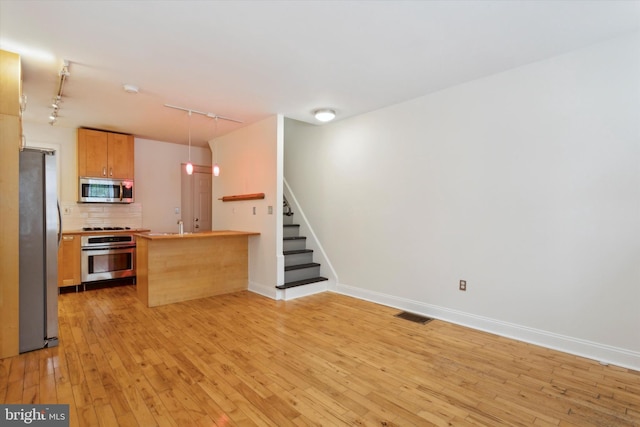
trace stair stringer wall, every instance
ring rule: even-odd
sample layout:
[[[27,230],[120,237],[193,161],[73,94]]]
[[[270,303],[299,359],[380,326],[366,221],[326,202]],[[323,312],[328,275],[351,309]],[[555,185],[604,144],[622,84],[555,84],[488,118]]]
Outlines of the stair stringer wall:
[[[283,194],[287,199],[292,208],[295,223],[300,225],[300,235],[306,237],[306,247],[314,251],[313,255],[314,261],[321,264],[320,274],[329,280],[324,282],[327,290],[335,291],[338,280],[338,276],[335,270],[319,240],[314,232],[312,227],[297,200],[286,179],[283,177],[284,186],[283,187]]]

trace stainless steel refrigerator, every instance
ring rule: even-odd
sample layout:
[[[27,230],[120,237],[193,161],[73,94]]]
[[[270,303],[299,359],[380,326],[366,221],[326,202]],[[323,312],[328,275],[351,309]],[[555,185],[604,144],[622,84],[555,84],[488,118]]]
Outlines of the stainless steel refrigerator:
[[[20,154],[19,207],[19,347],[20,353],[47,347],[57,346],[58,342],[58,318],[57,255],[61,232],[61,219],[57,195],[57,180],[55,152],[25,148]]]

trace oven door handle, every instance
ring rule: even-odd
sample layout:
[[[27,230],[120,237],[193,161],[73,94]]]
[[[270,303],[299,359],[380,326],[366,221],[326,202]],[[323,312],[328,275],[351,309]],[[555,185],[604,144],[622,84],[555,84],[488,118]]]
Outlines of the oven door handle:
[[[123,184],[121,180],[120,185],[120,200],[122,203],[123,197]]]
[[[129,245],[127,246],[117,246],[95,247],[84,247],[80,249],[83,251],[105,251],[109,250],[113,251],[130,249],[134,249],[137,247],[134,245]]]

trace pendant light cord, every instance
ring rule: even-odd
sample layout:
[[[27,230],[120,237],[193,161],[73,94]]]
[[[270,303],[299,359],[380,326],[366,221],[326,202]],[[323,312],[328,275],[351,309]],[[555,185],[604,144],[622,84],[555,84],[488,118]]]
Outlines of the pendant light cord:
[[[217,134],[218,118],[219,117],[215,117],[214,128],[214,133],[213,138],[214,144],[213,142],[214,148],[214,163],[218,162],[217,161],[217,144],[215,140]]]
[[[189,149],[188,153],[189,161],[190,162],[191,143],[191,117],[192,113],[190,109],[188,113],[189,119],[189,134],[188,132],[189,140]]]

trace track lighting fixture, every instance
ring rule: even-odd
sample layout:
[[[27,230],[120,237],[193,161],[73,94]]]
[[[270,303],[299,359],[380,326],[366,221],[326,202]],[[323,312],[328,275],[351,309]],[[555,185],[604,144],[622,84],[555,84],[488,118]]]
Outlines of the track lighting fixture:
[[[61,70],[59,73],[59,80],[58,89],[55,99],[54,97],[51,104],[52,112],[49,117],[49,124],[53,125],[56,123],[62,100],[63,92],[64,85],[66,80],[70,75],[69,70],[69,60],[63,60],[63,65]]]
[[[207,117],[215,120],[214,139],[217,132],[217,124],[219,119],[230,121],[237,123],[244,123],[238,120],[227,117],[225,117],[212,113],[193,110],[181,107],[168,104],[163,104],[167,107],[179,110],[188,112],[189,118],[189,161],[186,166],[186,171],[190,176],[193,172],[193,166],[190,160],[191,142],[191,117],[192,113],[203,115]],[[215,164],[215,150],[213,154],[214,158],[214,164],[212,168],[212,172],[214,176],[219,176],[220,172],[220,168],[216,162]],[[215,142],[214,147],[215,149]]]
[[[179,110],[190,112],[197,114],[203,115],[210,118],[216,119],[220,119],[230,121],[237,123],[243,123],[242,121],[231,118],[218,115],[213,113],[200,111],[172,105],[168,104],[164,104],[165,107],[167,107]]]

